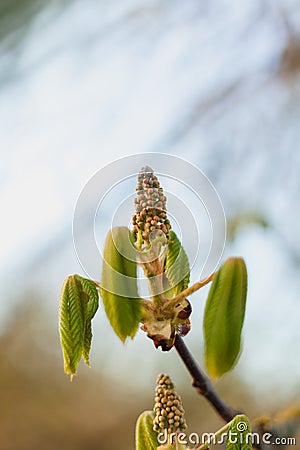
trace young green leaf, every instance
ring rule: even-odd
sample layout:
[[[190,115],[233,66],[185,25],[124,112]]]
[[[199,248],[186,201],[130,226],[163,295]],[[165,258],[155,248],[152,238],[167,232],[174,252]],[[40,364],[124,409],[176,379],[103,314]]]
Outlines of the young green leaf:
[[[93,282],[78,275],[71,275],[65,281],[62,290],[59,311],[59,322],[60,336],[64,359],[64,369],[67,374],[75,375],[81,357],[82,357],[89,366],[89,354],[92,336],[91,321],[95,314],[98,308],[98,292]]]
[[[153,423],[154,415],[153,411],[144,411],[139,417],[136,424],[136,432],[135,436],[136,444],[136,450],[156,450],[158,446],[158,433],[153,430]]]
[[[251,425],[249,420],[247,416],[243,415],[237,415],[232,421],[227,433],[226,444],[226,450],[252,450]]]
[[[84,338],[82,352],[82,356],[86,364],[90,367],[89,355],[91,346],[92,338],[92,327],[91,322],[98,309],[99,303],[99,295],[95,284],[91,281],[77,275],[76,277],[81,280],[83,292],[86,294],[86,300],[87,304],[86,311],[85,323]]]
[[[215,378],[219,377],[231,369],[237,361],[240,352],[241,338],[241,333],[243,325],[246,304],[247,286],[247,272],[245,263],[242,258],[230,258],[224,263],[215,276],[211,286],[205,308],[203,325],[204,329],[205,359],[207,368],[211,376]]]
[[[69,276],[65,281],[62,289],[59,312],[59,316],[60,336],[64,359],[64,371],[68,374],[74,375],[82,355],[82,348],[84,340],[85,324],[85,318],[86,302],[82,300],[82,290],[80,282],[73,276]]]
[[[170,287],[172,291],[172,297],[178,294],[188,287],[190,279],[190,270],[188,258],[185,251],[178,238],[174,231],[170,231],[170,236],[167,251],[165,263],[165,273]]]
[[[126,227],[116,227],[109,232],[106,238],[104,249],[101,288],[101,295],[106,313],[113,329],[120,339],[124,342],[127,337],[133,338],[136,333],[141,317],[141,302],[138,294],[137,281],[137,275],[136,252],[132,240],[132,235]]]

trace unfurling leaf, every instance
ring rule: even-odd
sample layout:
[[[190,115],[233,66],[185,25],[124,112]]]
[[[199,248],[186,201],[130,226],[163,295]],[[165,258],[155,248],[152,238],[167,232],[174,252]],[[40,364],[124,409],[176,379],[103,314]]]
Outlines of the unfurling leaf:
[[[94,283],[87,279],[77,276],[81,281],[83,289],[87,297],[87,302],[85,324],[85,329],[83,347],[82,352],[82,356],[86,364],[90,366],[89,355],[91,346],[92,338],[92,327],[91,322],[98,309],[99,303],[99,295],[96,287]]]
[[[153,411],[144,411],[139,417],[136,424],[136,431],[135,435],[136,447],[135,445],[136,450],[156,450],[158,446],[158,433],[153,430],[153,423],[154,415]]]
[[[227,433],[226,444],[226,450],[252,450],[251,425],[249,420],[247,416],[243,415],[237,415],[232,421]]]
[[[98,308],[98,292],[93,282],[78,275],[74,275],[67,277],[62,288],[59,311],[59,326],[61,343],[64,360],[64,371],[72,376],[75,374],[81,357],[82,357],[89,366],[89,353],[91,345],[92,334],[91,325],[91,321],[95,314]]]
[[[247,288],[247,272],[245,263],[242,258],[229,258],[218,271],[213,280],[209,293],[205,308],[203,325],[204,329],[205,357],[206,364],[208,371],[212,377],[216,378],[221,376],[232,368],[237,361],[240,352],[241,338],[241,333],[243,325],[246,304]]]
[[[188,287],[190,279],[190,270],[188,258],[185,251],[178,238],[174,231],[170,231],[170,236],[167,251],[165,263],[165,273],[173,296],[178,294]]]
[[[64,359],[64,368],[65,372],[72,375],[76,373],[76,370],[82,355],[82,349],[84,338],[84,330],[85,302],[82,302],[81,296],[81,286],[74,276],[69,276],[65,281],[62,290],[59,312],[60,336]]]
[[[136,333],[141,317],[141,302],[138,294],[137,281],[137,275],[136,252],[132,240],[132,235],[127,227],[116,227],[109,232],[106,238],[104,249],[101,288],[101,296],[103,300],[105,311],[113,329],[120,339],[124,342],[127,337],[133,338]]]

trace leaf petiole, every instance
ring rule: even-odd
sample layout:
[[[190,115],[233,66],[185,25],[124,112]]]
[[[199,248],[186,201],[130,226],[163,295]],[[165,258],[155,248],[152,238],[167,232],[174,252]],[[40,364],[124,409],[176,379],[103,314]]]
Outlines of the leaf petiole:
[[[182,291],[182,292],[177,295],[169,300],[166,304],[166,308],[174,305],[200,289],[206,285],[213,280],[214,277],[217,272],[213,272],[210,276],[203,280],[195,283]]]

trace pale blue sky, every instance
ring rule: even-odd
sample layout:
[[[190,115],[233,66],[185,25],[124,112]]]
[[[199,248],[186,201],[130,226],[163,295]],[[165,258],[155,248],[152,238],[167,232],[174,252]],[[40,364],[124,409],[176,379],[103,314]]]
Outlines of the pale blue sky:
[[[261,383],[278,384],[283,370],[294,387],[300,375],[299,330],[300,314],[299,291],[299,201],[300,79],[298,71],[288,81],[279,71],[282,53],[287,43],[284,9],[296,32],[300,32],[300,17],[296,1],[259,2],[251,0],[241,3],[229,0],[208,2],[150,1],[98,2],[90,0],[85,2],[75,1],[60,14],[50,14],[49,9],[38,16],[17,54],[10,57],[1,52],[0,70],[10,78],[0,86],[0,147],[1,155],[0,202],[2,206],[0,263],[2,299],[8,294],[8,282],[18,281],[15,288],[20,294],[28,288],[43,286],[49,293],[47,302],[55,306],[63,276],[80,270],[72,245],[71,222],[76,200],[84,184],[97,170],[113,160],[130,154],[154,151],[179,155],[200,167],[214,183],[223,202],[227,216],[250,210],[263,212],[272,226],[267,230],[256,227],[243,231],[232,245],[227,246],[225,255],[237,254],[245,256],[250,274],[249,305],[245,328],[245,351],[239,366],[249,378],[256,377]],[[124,351],[111,335],[118,356],[130,365],[135,353],[131,342]],[[193,321],[201,313],[202,305],[195,307]],[[105,319],[99,318],[102,329],[108,329]],[[194,341],[201,338],[201,330],[194,333]],[[2,314],[10,308],[3,300]],[[145,345],[139,335],[139,345]]]

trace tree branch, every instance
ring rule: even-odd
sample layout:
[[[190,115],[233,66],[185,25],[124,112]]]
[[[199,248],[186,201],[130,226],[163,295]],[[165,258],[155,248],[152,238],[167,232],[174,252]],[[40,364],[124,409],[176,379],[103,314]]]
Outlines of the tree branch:
[[[209,379],[201,370],[197,363],[194,359],[189,350],[180,336],[176,334],[175,341],[175,347],[180,356],[193,379],[192,384],[196,389],[199,394],[203,396],[207,399],[222,418],[227,422],[231,421],[235,416],[243,413],[240,411],[234,410],[223,401],[218,394],[211,383]]]
[[[200,395],[204,396],[223,419],[228,423],[237,415],[243,414],[243,412],[232,408],[224,402],[214,388],[208,377],[203,373],[181,337],[176,334],[175,341],[175,347],[177,351],[189,372],[192,377],[192,384]],[[259,442],[253,444],[253,448],[263,449],[263,445]],[[255,426],[252,431],[261,435],[262,435]]]

